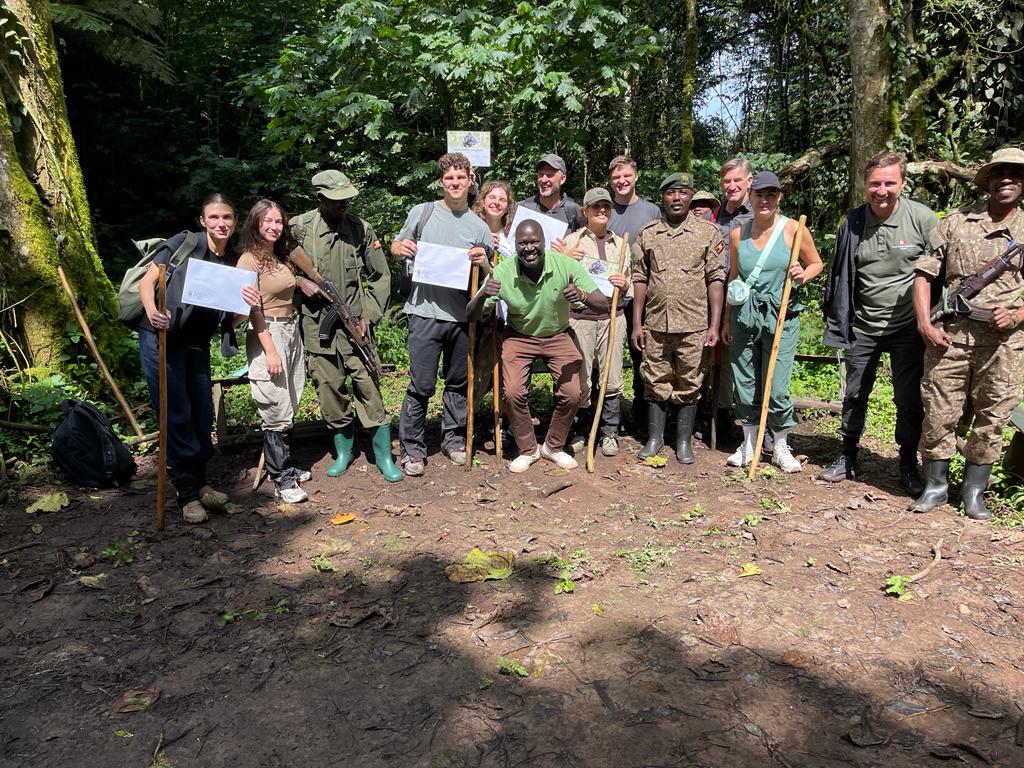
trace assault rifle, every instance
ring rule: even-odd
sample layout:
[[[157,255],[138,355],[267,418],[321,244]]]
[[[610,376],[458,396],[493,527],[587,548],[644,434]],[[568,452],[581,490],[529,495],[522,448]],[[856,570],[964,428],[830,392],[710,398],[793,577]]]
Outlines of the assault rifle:
[[[1024,253],[1024,245],[1012,241],[1006,250],[986,263],[975,273],[963,279],[944,301],[940,301],[932,310],[930,319],[933,323],[944,317],[966,317],[981,321],[990,321],[993,310],[973,307],[971,300],[1007,270],[1015,266],[1013,262]]]
[[[361,325],[359,319],[354,316],[341,293],[335,284],[318,273],[309,256],[300,248],[296,248],[289,256],[290,260],[310,279],[317,285],[331,307],[321,321],[318,331],[319,342],[324,345],[329,341],[334,330],[339,321],[355,352],[361,357],[370,373],[375,379],[379,379],[383,373],[382,365],[370,334],[368,325]]]

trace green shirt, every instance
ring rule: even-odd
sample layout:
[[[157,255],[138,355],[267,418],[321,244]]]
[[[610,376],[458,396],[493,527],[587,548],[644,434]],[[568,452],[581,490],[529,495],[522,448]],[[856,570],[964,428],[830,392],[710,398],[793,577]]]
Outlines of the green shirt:
[[[864,233],[857,251],[857,275],[855,291],[854,328],[858,333],[868,336],[881,336],[915,323],[912,294],[915,266],[920,256],[929,252],[929,235],[937,224],[936,215],[924,205],[902,197],[895,211],[885,221],[879,221],[868,206],[865,211]]]
[[[500,299],[506,303],[508,310],[507,322],[515,331],[528,336],[546,338],[565,331],[569,326],[569,303],[562,294],[572,278],[572,282],[586,295],[597,290],[597,286],[579,261],[559,253],[546,251],[543,271],[537,283],[520,274],[518,258],[506,259],[495,268],[493,276],[501,285],[498,295],[487,299],[485,303],[485,309],[490,307]]]

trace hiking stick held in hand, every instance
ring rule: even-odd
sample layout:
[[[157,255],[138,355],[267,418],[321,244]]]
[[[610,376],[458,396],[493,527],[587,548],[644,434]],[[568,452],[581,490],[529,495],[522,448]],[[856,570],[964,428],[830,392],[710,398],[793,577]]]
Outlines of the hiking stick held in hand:
[[[65,291],[69,299],[87,344],[105,379],[111,388],[128,421],[130,426],[138,437],[142,437],[143,433],[128,404],[108,369],[101,355],[79,306],[74,293],[62,267],[58,266],[57,271]]]
[[[620,288],[613,288],[605,353],[601,374],[599,396],[595,406],[594,416],[587,446],[586,468],[589,473],[594,473],[595,442],[604,402],[612,353],[615,342],[615,327]],[[628,245],[629,233],[625,232],[621,239],[618,256],[617,272],[623,272]],[[589,377],[591,372],[587,371],[585,375]]]
[[[476,338],[476,322],[470,321],[468,329],[467,367],[467,400],[466,423],[466,471],[472,470],[474,431],[474,378],[475,374],[474,357]],[[475,265],[471,269],[470,290],[470,297],[475,296],[479,287],[479,267]]]
[[[500,353],[498,339],[498,314],[496,305],[492,318],[491,350],[492,354],[492,405],[494,424],[495,455],[500,467],[503,459],[503,450],[500,425],[501,411],[500,380]],[[497,266],[499,258],[499,251],[495,249],[492,256],[492,269]]]
[[[167,422],[168,401],[167,396],[167,346],[166,329],[157,330],[158,342],[158,378],[159,400],[159,427],[156,524],[157,530],[163,530],[166,510],[167,460],[168,427]],[[164,313],[166,306],[166,266],[161,264],[159,268],[157,291],[157,308],[160,313]]]
[[[757,437],[754,447],[754,453],[747,478],[752,480],[755,476],[760,457],[763,439],[765,434],[772,381],[779,352],[781,341],[792,285],[792,279],[789,273],[789,268],[798,261],[807,216],[802,214],[799,218],[789,261],[787,268],[774,336],[762,391],[762,403]]]

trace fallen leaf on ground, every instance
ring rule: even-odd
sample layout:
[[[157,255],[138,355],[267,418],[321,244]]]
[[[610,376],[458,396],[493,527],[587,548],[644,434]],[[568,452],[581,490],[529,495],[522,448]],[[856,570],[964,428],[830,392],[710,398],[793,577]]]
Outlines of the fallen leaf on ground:
[[[667,460],[664,456],[658,455],[653,455],[643,460],[644,465],[657,468],[663,467],[667,465]]]
[[[79,577],[79,582],[86,587],[96,589],[104,589],[108,588],[107,581],[107,573],[103,573],[96,575],[88,575]]]
[[[120,713],[127,713],[143,711],[149,708],[160,696],[161,690],[155,686],[141,689],[131,689],[123,693],[113,704],[113,711]]]
[[[26,508],[26,512],[30,514],[38,512],[55,512],[69,505],[69,499],[67,494],[63,492],[55,492],[43,496],[38,499],[32,504]]]
[[[37,534],[41,534],[43,530],[43,526],[37,523],[32,525],[31,528],[32,533]]]
[[[763,574],[763,570],[753,563],[748,562],[744,564],[738,577],[748,577]]]
[[[499,580],[507,578],[512,574],[513,553],[505,551],[501,552],[490,551],[486,552],[474,547],[467,555],[463,563],[451,565],[446,568],[446,573],[449,580],[456,583],[467,583],[488,580]]]
[[[330,523],[333,525],[343,525],[351,522],[356,519],[356,515],[351,513],[339,513],[334,515],[330,519]]]

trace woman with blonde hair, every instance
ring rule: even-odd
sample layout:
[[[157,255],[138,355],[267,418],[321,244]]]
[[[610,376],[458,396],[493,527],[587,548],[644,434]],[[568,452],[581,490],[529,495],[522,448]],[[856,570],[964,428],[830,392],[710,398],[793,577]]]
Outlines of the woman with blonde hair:
[[[726,460],[729,466],[747,466],[752,461],[763,399],[768,396],[767,427],[773,434],[772,461],[786,473],[801,472],[801,464],[793,455],[788,444],[788,433],[796,423],[795,411],[789,388],[799,335],[799,313],[802,308],[795,296],[788,305],[770,391],[765,393],[765,378],[774,338],[785,280],[788,276],[797,288],[810,282],[823,268],[810,231],[804,229],[798,259],[790,266],[790,256],[799,224],[779,212],[783,195],[778,177],[770,171],[762,171],[755,176],[750,188],[750,205],[753,210],[753,220],[730,231],[730,264],[727,285],[738,279],[747,285],[744,291],[728,290],[722,325],[722,338],[728,346],[736,396],[736,413],[742,425],[744,437],[742,445]],[[744,293],[746,300],[734,303]]]

